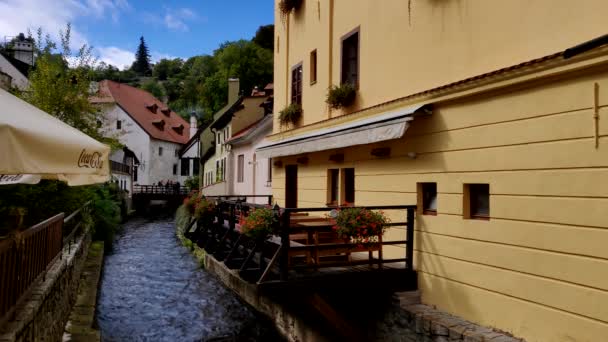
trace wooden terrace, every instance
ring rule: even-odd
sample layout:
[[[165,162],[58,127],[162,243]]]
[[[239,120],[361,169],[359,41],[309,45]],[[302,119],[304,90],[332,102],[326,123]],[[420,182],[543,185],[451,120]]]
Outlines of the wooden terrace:
[[[275,205],[273,209],[277,224],[275,230],[278,234],[262,241],[255,241],[240,233],[238,219],[245,216],[253,209],[270,206],[248,203],[253,196],[221,196],[215,198],[217,206],[213,222],[192,221],[186,232],[186,236],[227,267],[237,271],[241,278],[257,285],[259,292],[276,294],[292,290],[303,292],[342,289],[355,290],[368,289],[373,290],[404,291],[417,289],[417,279],[413,264],[413,246],[414,222],[416,205],[366,206],[368,210],[381,210],[404,219],[390,223],[389,227],[403,227],[404,238],[396,241],[386,241],[379,237],[379,241],[365,245],[347,242],[339,238],[333,229],[335,222],[329,215],[333,207],[313,208],[281,208]],[[387,246],[400,246],[404,250],[401,258],[385,258]],[[273,199],[267,195],[269,204]]]

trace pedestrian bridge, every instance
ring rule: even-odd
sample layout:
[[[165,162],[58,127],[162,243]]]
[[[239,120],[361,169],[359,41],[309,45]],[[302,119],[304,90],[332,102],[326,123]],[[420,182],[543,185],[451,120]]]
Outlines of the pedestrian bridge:
[[[135,185],[133,188],[133,196],[132,194],[133,207],[136,211],[140,212],[144,211],[152,205],[158,204],[162,204],[170,208],[177,208],[183,201],[190,191],[188,187],[176,185]]]

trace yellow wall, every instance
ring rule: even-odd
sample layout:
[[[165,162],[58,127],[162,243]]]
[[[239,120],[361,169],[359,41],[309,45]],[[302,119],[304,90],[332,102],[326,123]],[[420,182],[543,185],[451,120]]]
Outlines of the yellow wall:
[[[411,204],[416,203],[416,182],[438,182],[438,216],[417,216],[415,258],[423,302],[481,324],[501,328],[529,341],[601,341],[608,335],[608,159],[608,66],[601,69],[526,88],[503,90],[500,95],[474,97],[438,104],[432,116],[416,118],[403,139],[344,149],[345,162],[337,164],[327,160],[332,151],[309,154],[309,165],[299,165],[299,206],[324,206],[326,198],[326,169],[331,168],[355,167],[356,175],[356,205]],[[463,220],[463,183],[490,183],[490,221]],[[593,119],[593,82],[600,84],[600,148],[595,150]],[[284,168],[274,168],[273,192],[281,206],[284,198]],[[391,146],[392,154],[387,160],[370,157],[371,148]],[[402,239],[406,233],[393,227],[388,234],[389,239]],[[295,156],[283,158],[283,165],[295,164]],[[417,159],[411,159],[406,156],[408,152],[417,152]],[[393,249],[390,253],[403,255],[403,250]]]
[[[275,114],[282,110],[288,102],[290,91],[288,87],[291,67],[302,61],[304,70],[303,93],[304,125],[329,118],[330,114],[324,101],[328,87],[340,81],[341,36],[360,26],[360,88],[355,105],[348,112],[367,107],[480,74],[557,52],[606,33],[604,13],[608,10],[608,2],[601,0],[586,0],[582,1],[560,0],[411,0],[411,20],[408,20],[408,0],[304,0],[302,8],[283,22],[277,9],[275,31]],[[309,71],[309,54],[315,48],[318,52],[318,82],[310,86]],[[330,7],[334,2],[333,30],[330,35]],[[340,115],[343,111],[333,111],[332,116]],[[274,131],[279,132],[278,120],[274,126]],[[330,51],[333,57],[330,63]]]

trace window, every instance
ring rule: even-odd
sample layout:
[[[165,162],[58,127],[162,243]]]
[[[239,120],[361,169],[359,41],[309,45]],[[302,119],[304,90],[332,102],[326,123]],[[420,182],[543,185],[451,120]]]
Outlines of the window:
[[[316,83],[317,81],[317,51],[315,48],[310,54],[310,84],[312,85]]]
[[[426,215],[437,215],[437,183],[418,183],[418,207],[421,214]]]
[[[268,166],[267,181],[268,183],[272,182],[272,170],[273,166],[272,162],[272,158],[268,158]]]
[[[237,182],[242,183],[244,180],[244,155],[242,155],[244,154],[238,155],[237,176]]]
[[[220,162],[218,159],[216,162],[216,182],[219,182],[220,180],[220,172],[221,174],[220,166]]]
[[[222,161],[222,181],[225,181],[226,177],[226,159],[225,157]]]
[[[339,191],[340,193],[339,184],[339,169],[329,169],[327,175],[328,179],[327,184],[328,182],[328,194],[327,205],[339,205]]]
[[[216,144],[221,144],[221,135],[218,131],[217,135],[217,139]]]
[[[176,149],[175,150],[174,156],[177,157],[179,156],[179,151],[180,150]]]
[[[193,158],[193,175],[199,175],[200,171],[200,159],[198,158]]]
[[[138,167],[136,166],[134,167],[133,168],[133,181],[136,182],[138,181]]]
[[[355,200],[355,177],[354,168],[347,168],[342,170],[342,181],[343,186],[342,190],[343,196],[343,204],[350,205],[354,204]]]
[[[182,159],[181,160],[181,176],[189,176],[190,174],[190,159],[188,158],[184,158]]]
[[[354,32],[350,33],[343,38],[342,44],[341,84],[350,83],[358,88],[359,84],[359,29],[357,28]]]
[[[97,120],[96,122],[97,126],[97,128],[101,128],[102,126],[102,122],[101,120]]]
[[[173,175],[177,175],[177,164],[173,164]]]
[[[465,219],[489,219],[490,209],[489,184],[464,184],[464,201],[463,205],[464,211],[463,215]]]
[[[302,104],[302,76],[303,70],[301,63],[292,69],[291,92],[291,103],[294,103],[300,105]]]
[[[162,156],[163,152],[163,147],[159,147],[159,151],[158,149],[159,153],[158,151],[159,156]]]
[[[117,120],[116,125],[116,129],[119,130],[120,130],[122,126],[122,122],[121,120]]]

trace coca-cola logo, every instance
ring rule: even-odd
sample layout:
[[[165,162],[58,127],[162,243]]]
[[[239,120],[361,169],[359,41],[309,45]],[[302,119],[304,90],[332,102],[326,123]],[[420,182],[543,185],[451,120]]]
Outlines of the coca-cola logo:
[[[93,152],[91,153],[86,151],[86,149],[83,149],[79,157],[78,162],[78,167],[85,168],[94,168],[101,169],[103,166],[103,162],[101,157],[101,153],[97,152]]]

